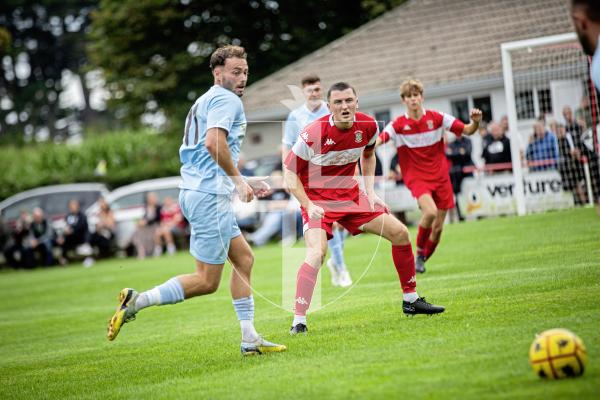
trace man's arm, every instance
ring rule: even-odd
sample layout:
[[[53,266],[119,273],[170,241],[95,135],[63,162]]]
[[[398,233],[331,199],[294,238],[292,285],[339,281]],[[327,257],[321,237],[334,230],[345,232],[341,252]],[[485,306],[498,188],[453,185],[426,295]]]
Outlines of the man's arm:
[[[247,202],[251,201],[253,198],[253,190],[245,181],[242,177],[238,169],[235,165],[231,156],[231,153],[227,143],[227,131],[221,128],[209,128],[206,134],[205,146],[213,159],[225,172],[233,181],[234,184],[242,201]]]
[[[292,148],[300,133],[299,128],[294,115],[293,111],[289,113],[285,123],[284,124],[284,131],[282,141],[282,163],[284,162]]]
[[[376,158],[374,152],[374,148],[366,148],[361,155],[361,165],[362,173],[364,180],[365,188],[367,195],[374,193],[374,174],[376,166]]]
[[[376,165],[376,157],[374,151],[374,147],[367,147],[362,153],[360,162],[361,164],[362,174],[364,181],[365,189],[368,199],[371,211],[375,211],[375,204],[378,204],[385,208],[387,213],[389,212],[389,208],[385,202],[379,198],[374,189],[374,176]]]
[[[471,117],[471,122],[465,126],[462,133],[468,136],[469,136],[476,132],[479,126],[482,117],[482,113],[480,109],[475,108],[471,110],[470,119]]]
[[[284,185],[287,190],[295,197],[303,208],[307,209],[310,201],[305,191],[302,183],[300,179],[297,174],[293,171],[284,166]]]

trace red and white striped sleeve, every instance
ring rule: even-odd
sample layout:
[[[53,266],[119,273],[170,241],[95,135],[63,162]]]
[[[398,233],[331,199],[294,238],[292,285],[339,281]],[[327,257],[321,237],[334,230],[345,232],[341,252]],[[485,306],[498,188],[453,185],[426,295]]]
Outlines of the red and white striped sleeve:
[[[391,122],[390,121],[379,135],[379,137],[382,141],[382,143],[386,143],[391,139],[393,140],[396,134],[395,130],[393,126],[394,121]]]
[[[310,139],[308,131],[305,131],[300,134],[298,139],[285,159],[284,164],[287,169],[297,174],[307,168],[310,160],[314,155],[314,151],[311,146],[312,142]]]
[[[444,113],[440,113],[442,117],[442,122],[445,129],[450,131],[456,135],[457,137],[461,136],[465,126],[463,122],[456,118],[450,115]]]

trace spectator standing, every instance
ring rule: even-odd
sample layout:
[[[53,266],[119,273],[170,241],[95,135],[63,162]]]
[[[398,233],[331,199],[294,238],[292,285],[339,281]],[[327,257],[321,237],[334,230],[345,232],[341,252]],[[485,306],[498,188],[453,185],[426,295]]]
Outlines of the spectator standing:
[[[507,164],[512,162],[510,144],[510,140],[505,136],[505,131],[500,124],[493,122],[488,125],[490,139],[482,150],[482,157],[486,166],[493,166],[496,164]],[[486,170],[486,172],[491,174],[497,171],[510,171],[513,167],[507,165],[506,167],[496,168]]]
[[[561,177],[563,188],[572,192],[575,203],[580,205],[585,203],[586,199],[586,194],[584,189],[585,179],[583,168],[581,163],[578,158],[573,155],[576,154],[573,139],[570,133],[566,131],[565,126],[556,123],[553,130],[556,131],[559,150],[559,154],[558,169]]]
[[[533,132],[526,150],[526,158],[529,164],[530,171],[538,171],[550,169],[556,169],[558,158],[558,144],[556,136],[551,132],[549,132],[541,121],[536,121],[533,126]]]
[[[460,221],[464,220],[464,216],[462,214],[457,200],[461,190],[461,185],[464,178],[468,176],[472,176],[472,172],[466,172],[463,170],[467,167],[472,167],[474,164],[471,157],[472,149],[472,145],[468,136],[461,135],[457,138],[454,134],[450,134],[446,137],[453,138],[448,140],[448,144],[446,148],[446,156],[450,162],[450,166],[449,173],[455,200],[455,206],[453,211],[456,211],[456,216]]]

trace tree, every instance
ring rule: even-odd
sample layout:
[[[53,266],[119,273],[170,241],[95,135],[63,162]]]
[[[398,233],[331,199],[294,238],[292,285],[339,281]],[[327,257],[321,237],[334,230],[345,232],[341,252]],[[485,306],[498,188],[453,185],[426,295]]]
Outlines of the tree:
[[[403,0],[308,0],[301,2],[262,0],[231,0],[227,2],[176,0],[101,0],[99,8],[92,13],[92,21],[88,51],[91,63],[103,71],[111,97],[109,104],[118,115],[132,124],[139,124],[140,114],[161,112],[178,128],[182,123],[191,101],[213,84],[208,70],[208,58],[215,48],[226,43],[239,44],[245,47],[248,53],[252,82],[262,78],[357,27],[383,12],[403,2]]]
[[[7,34],[0,34],[2,61],[0,65],[0,135],[24,133],[28,137],[45,133],[51,137],[67,133],[70,120],[82,120],[86,122],[94,115],[90,107],[89,92],[84,75],[86,62],[85,45],[85,32],[89,25],[89,14],[97,4],[97,0],[65,0],[61,1],[45,0],[35,2],[27,2],[10,0],[0,3],[0,22]],[[63,74],[69,71],[81,80],[85,98],[84,108],[80,110],[61,107],[60,97],[64,90],[63,81]],[[9,45],[4,45],[7,37],[12,39]]]

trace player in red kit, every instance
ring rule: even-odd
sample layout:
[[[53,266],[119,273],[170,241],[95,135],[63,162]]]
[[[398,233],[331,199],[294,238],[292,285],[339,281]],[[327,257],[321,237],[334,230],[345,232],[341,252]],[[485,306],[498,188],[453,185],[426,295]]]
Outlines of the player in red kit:
[[[328,107],[332,113],[316,120],[305,128],[285,160],[285,180],[287,188],[298,200],[301,206],[307,255],[297,274],[295,315],[290,334],[307,333],[306,314],[311,301],[318,273],[327,252],[327,240],[332,237],[332,223],[337,222],[354,235],[366,232],[377,234],[392,242],[392,258],[399,277],[403,293],[403,312],[408,315],[421,314],[436,314],[444,311],[444,307],[432,305],[419,296],[416,291],[415,264],[407,228],[387,211],[387,205],[374,193],[374,178],[375,162],[374,147],[379,133],[376,121],[370,116],[357,111],[357,97],[354,88],[345,82],[333,84],[327,95]],[[354,176],[359,158],[361,163],[366,192],[361,191]]]
[[[470,135],[477,131],[482,115],[481,110],[474,108],[470,114],[471,122],[467,125],[452,116],[423,108],[423,84],[418,80],[411,79],[403,82],[400,88],[401,97],[407,108],[407,113],[397,118],[386,127],[379,137],[378,144],[392,140],[397,148],[398,161],[405,184],[417,200],[422,213],[416,241],[417,249],[416,272],[425,273],[425,261],[430,258],[439,243],[447,210],[455,208],[454,199],[444,148],[443,137],[445,129],[459,137],[463,134]]]

